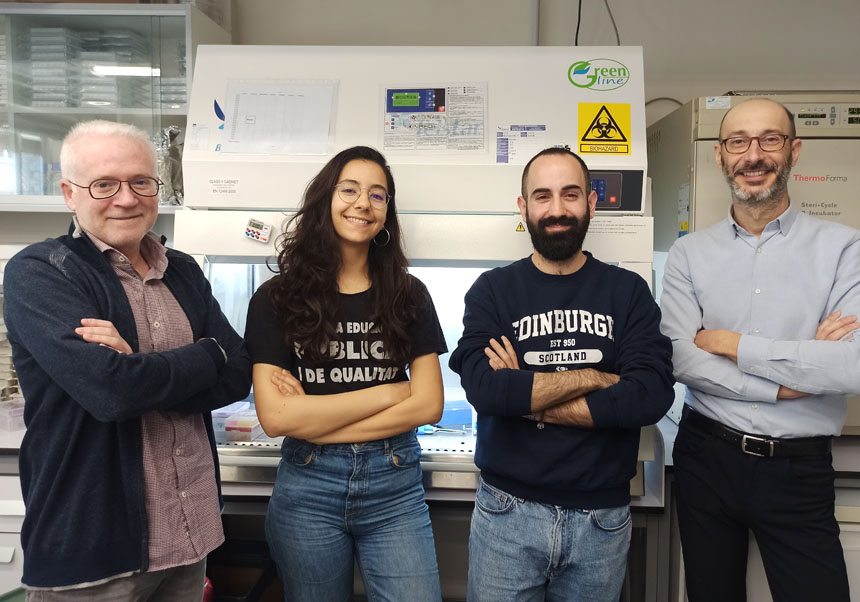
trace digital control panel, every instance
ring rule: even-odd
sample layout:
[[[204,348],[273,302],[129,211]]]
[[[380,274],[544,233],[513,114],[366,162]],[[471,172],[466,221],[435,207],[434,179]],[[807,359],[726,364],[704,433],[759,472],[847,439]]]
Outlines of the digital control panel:
[[[824,129],[849,126],[860,126],[860,106],[842,103],[824,104],[794,104],[788,103],[787,107],[795,116],[795,123],[797,127]]]
[[[597,193],[596,209],[599,211],[631,213],[638,213],[642,211],[642,185],[643,173],[639,170],[620,170],[602,171],[592,170],[591,175],[592,190]]]

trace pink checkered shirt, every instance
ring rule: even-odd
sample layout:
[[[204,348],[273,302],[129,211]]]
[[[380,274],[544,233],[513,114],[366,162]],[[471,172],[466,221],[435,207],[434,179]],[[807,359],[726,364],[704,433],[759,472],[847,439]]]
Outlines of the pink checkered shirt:
[[[159,410],[142,416],[143,459],[145,483],[145,499],[148,522],[150,572],[193,563],[201,560],[224,541],[212,453],[202,417]],[[141,253],[151,268],[142,279],[126,257],[120,252],[87,233],[96,246],[108,259],[123,286],[135,318],[140,352],[145,353],[171,350],[194,342],[190,325],[181,307],[161,279],[168,265],[166,250],[150,232],[141,242]]]

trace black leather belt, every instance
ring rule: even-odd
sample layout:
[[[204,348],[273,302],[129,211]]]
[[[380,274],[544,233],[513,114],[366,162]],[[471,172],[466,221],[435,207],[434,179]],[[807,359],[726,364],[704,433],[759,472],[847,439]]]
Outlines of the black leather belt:
[[[832,437],[827,436],[785,439],[770,438],[760,435],[748,434],[724,425],[697,412],[685,404],[683,411],[683,418],[698,429],[706,431],[747,454],[764,457],[784,457],[825,455],[830,453],[832,445]]]

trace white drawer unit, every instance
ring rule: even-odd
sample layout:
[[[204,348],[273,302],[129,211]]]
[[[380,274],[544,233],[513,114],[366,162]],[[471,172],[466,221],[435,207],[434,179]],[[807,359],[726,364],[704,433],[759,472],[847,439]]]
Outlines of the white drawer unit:
[[[20,489],[19,478],[12,476],[0,476],[0,592],[7,592],[20,586],[23,572],[23,554],[20,541],[20,535],[25,509]]]

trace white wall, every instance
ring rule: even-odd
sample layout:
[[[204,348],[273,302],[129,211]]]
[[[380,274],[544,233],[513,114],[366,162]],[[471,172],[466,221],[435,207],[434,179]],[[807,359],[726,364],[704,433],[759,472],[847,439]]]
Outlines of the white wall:
[[[684,102],[696,96],[721,94],[729,90],[807,89],[828,90],[860,89],[860,1],[856,0],[609,0],[623,45],[643,45],[646,76],[646,99],[669,96]],[[235,0],[235,44],[416,45],[573,45],[578,0]],[[583,0],[579,45],[611,45],[616,41],[604,0]],[[648,124],[674,109],[674,103],[659,100],[648,106]]]
[[[359,45],[535,45],[537,41],[537,0],[233,0],[234,44]]]

